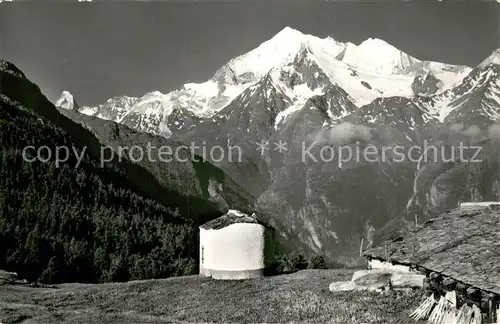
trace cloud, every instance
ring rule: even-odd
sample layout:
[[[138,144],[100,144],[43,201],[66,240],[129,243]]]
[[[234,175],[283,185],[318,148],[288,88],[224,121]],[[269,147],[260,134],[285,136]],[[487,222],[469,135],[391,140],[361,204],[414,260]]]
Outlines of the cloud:
[[[465,130],[461,132],[464,135],[472,137],[477,136],[481,134],[481,131],[479,127],[475,125],[473,125],[471,126]]]
[[[346,144],[350,143],[356,140],[362,140],[369,141],[372,137],[372,128],[363,125],[359,125],[348,123],[342,123],[332,127],[328,129],[324,129],[310,135],[309,139],[314,142],[318,142],[322,144],[333,144],[337,145]]]
[[[449,127],[450,131],[455,132],[461,132],[459,131],[463,130],[464,126],[462,123],[455,123],[457,124],[453,124]]]
[[[495,124],[491,126],[490,126],[488,130],[488,137],[491,139],[496,140],[500,140],[500,124]]]

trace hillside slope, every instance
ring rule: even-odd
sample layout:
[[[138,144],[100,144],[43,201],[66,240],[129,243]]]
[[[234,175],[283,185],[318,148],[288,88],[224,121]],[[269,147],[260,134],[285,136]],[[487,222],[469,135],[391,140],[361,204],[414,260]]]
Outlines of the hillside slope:
[[[167,180],[160,181],[151,171],[129,161],[116,158],[108,163],[101,164],[101,145],[91,132],[59,113],[41,93],[38,87],[29,81],[22,72],[9,62],[0,60],[0,268],[17,272],[24,278],[49,282],[73,281],[90,282],[153,278],[190,274],[196,272],[198,256],[197,223],[220,216],[224,208],[206,199],[207,195],[189,196],[194,192],[182,191]],[[68,147],[70,154],[67,161],[58,164],[53,153],[57,147]],[[217,180],[224,179],[223,173],[209,166],[202,167],[193,177],[199,182],[207,170],[218,175]],[[36,149],[46,147],[52,154],[45,150],[36,156]],[[34,149],[23,155],[23,149],[30,146]]]
[[[250,212],[254,198],[233,181],[225,172],[206,161],[200,156],[193,155],[183,143],[152,134],[137,131],[121,124],[78,113],[76,111],[59,108],[58,111],[90,131],[104,147],[113,149],[117,156],[121,155],[123,161],[134,159],[134,163],[150,173],[163,189],[173,191],[170,196],[177,196],[176,201],[180,204],[190,208],[186,210],[181,210],[182,214],[191,219],[195,220],[197,224],[201,224],[214,218],[214,216],[226,211],[230,208],[235,208],[246,212]],[[173,156],[168,162],[161,158],[160,152],[166,149],[173,152],[179,151],[178,159]],[[144,153],[144,158],[137,159],[139,149]]]
[[[33,288],[22,286],[0,286],[0,322],[5,323],[95,323],[261,323],[330,323],[405,324],[416,323],[407,317],[421,301],[423,292],[418,290],[410,293],[392,292],[385,295],[363,292],[347,292],[331,293],[328,289],[329,284],[334,281],[349,280],[352,276],[352,271],[326,270],[304,270],[296,273],[246,281],[219,281],[193,276],[160,280],[137,281],[119,284],[81,285],[69,284],[61,285],[51,288]]]

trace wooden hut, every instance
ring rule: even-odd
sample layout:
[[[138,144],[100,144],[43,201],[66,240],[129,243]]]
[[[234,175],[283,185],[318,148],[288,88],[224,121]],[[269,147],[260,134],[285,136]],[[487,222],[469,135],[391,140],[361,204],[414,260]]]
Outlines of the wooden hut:
[[[378,245],[365,250],[363,254],[369,261],[376,260],[383,263],[409,267],[412,270],[419,271],[427,276],[426,287],[431,290],[436,298],[451,292],[456,296],[456,305],[457,309],[464,305],[468,305],[481,313],[481,319],[476,318],[476,323],[500,323],[499,307],[500,285],[500,206],[496,204],[486,204],[480,205],[466,204],[458,208],[432,219],[417,227],[394,235]]]

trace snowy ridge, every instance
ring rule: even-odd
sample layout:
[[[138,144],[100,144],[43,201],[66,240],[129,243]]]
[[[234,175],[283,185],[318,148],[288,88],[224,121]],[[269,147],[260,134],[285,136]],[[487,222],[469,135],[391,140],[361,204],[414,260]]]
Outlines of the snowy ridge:
[[[473,96],[482,94],[480,102],[481,107],[475,107],[476,112],[480,114],[482,113],[492,119],[497,119],[495,111],[500,108],[498,100],[500,93],[498,87],[498,74],[493,67],[493,63],[483,68],[479,67],[466,77],[455,87],[433,96],[427,101],[423,103],[424,108],[426,109],[441,122],[444,122],[447,117],[454,111],[466,104]],[[494,108],[494,102],[498,105]]]
[[[85,114],[91,116],[95,116],[102,119],[115,121],[118,122],[122,120],[122,117],[131,107],[139,98],[124,96],[120,97],[114,97],[109,99],[104,103],[98,106],[94,107],[83,106],[79,110],[80,113]]]
[[[284,122],[290,115],[299,110],[304,106],[308,99],[314,96],[324,94],[322,87],[319,87],[313,90],[312,90],[305,84],[296,85],[292,88],[287,88],[283,83],[279,82],[277,85],[287,96],[293,100],[293,104],[286,109],[278,113],[274,125],[274,129],[277,130],[280,124]]]
[[[328,52],[325,52],[323,48],[317,46],[313,43],[309,43],[308,47],[311,51],[311,57],[315,62],[327,75],[333,84],[337,84],[347,92],[358,107],[369,103],[379,97],[388,96],[412,96],[412,92],[411,85],[414,79],[412,76],[402,75],[377,76],[363,71],[354,69],[343,61],[337,60],[332,60]]]
[[[484,92],[484,96],[481,101],[481,106],[483,107],[485,115],[491,120],[496,121],[500,120],[500,76],[496,73],[490,72],[491,79],[486,88]]]
[[[447,64],[436,62],[426,62],[426,69],[434,75],[438,79],[442,82],[440,89],[440,91],[444,91],[460,83],[472,70],[472,68],[464,66],[455,66]]]
[[[493,64],[500,65],[500,48],[492,52],[492,54],[482,62],[479,65],[479,67],[485,67],[491,64]]]

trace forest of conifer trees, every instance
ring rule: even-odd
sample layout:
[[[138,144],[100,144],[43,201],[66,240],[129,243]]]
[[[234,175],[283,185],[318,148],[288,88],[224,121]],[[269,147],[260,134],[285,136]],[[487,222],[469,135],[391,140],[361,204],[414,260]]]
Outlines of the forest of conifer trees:
[[[120,170],[111,166],[100,168],[97,161],[87,154],[81,165],[76,169],[74,157],[58,168],[53,160],[47,162],[26,162],[22,156],[22,149],[29,145],[37,147],[42,145],[52,147],[73,145],[71,138],[61,129],[4,96],[0,97],[0,269],[17,272],[19,276],[28,280],[46,283],[71,282],[100,282],[133,280],[193,274],[197,268],[197,228],[194,223],[181,217],[178,210],[172,210],[127,188],[121,180]]]

